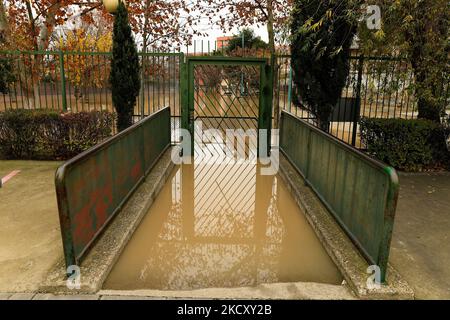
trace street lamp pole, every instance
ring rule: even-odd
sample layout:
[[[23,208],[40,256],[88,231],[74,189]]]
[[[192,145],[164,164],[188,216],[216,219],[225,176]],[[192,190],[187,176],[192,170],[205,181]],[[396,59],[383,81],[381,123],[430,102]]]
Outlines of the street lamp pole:
[[[241,67],[241,84],[240,89],[241,97],[244,96],[245,92],[244,91],[244,76],[243,67]],[[245,38],[244,30],[244,28],[241,32],[242,44],[242,56],[244,57]]]

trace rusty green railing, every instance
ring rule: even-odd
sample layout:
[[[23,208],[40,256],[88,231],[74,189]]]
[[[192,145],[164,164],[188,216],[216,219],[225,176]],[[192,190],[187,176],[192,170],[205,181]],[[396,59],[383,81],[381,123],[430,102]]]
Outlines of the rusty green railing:
[[[369,263],[379,266],[381,273],[381,281],[385,281],[391,239],[399,187],[397,174],[393,168],[371,158],[292,114],[283,111],[281,115],[280,142],[280,148],[283,153],[303,176],[307,184],[312,188],[346,233],[352,240]]]
[[[66,266],[78,265],[80,261],[87,251],[90,245],[99,235],[110,220],[122,207],[134,191],[140,184],[162,154],[171,144],[170,109],[167,107],[149,116],[120,133],[100,144],[86,151],[65,163],[57,171],[55,181]]]

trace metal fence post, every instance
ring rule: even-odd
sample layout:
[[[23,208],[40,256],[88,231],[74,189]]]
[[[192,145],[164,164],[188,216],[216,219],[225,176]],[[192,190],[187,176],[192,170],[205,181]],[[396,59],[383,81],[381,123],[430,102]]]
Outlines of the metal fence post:
[[[307,136],[308,134],[307,141],[307,153],[306,168],[304,176],[305,180],[305,185],[308,185],[309,183],[310,164],[312,160],[311,159],[312,155],[311,154],[311,148],[312,130],[308,129]]]
[[[274,60],[273,57],[270,65],[266,64],[260,66],[260,89],[261,87],[260,100],[259,114],[258,125],[258,138],[260,129],[267,130],[267,156],[270,156],[271,150],[271,138],[272,120],[273,92],[273,62]],[[260,151],[258,147],[257,154],[258,158],[260,155]],[[258,146],[259,146],[260,141],[258,139]]]
[[[67,110],[67,106],[66,87],[65,73],[64,66],[64,53],[61,51],[59,51],[60,69],[61,83],[62,99],[62,103],[63,111],[66,112]]]
[[[353,120],[352,144],[352,146],[356,146],[356,139],[358,127],[358,123],[360,116],[361,93],[362,81],[363,66],[364,62],[364,56],[359,56],[358,59],[358,74],[356,90],[356,95],[354,111]]]
[[[292,76],[293,78],[292,70],[292,66],[290,63],[289,68],[289,74],[288,91],[288,111],[291,112],[291,108],[292,94],[292,80],[293,82]]]
[[[140,107],[141,119],[145,119],[145,79],[144,81],[145,71],[146,47],[144,47],[142,53],[140,54],[141,58],[140,82],[140,86],[139,101]]]
[[[189,63],[186,56],[181,52],[180,59],[180,92],[181,124],[180,128],[187,130],[192,133],[191,142],[191,155],[193,155],[193,130],[191,130],[191,123],[189,105],[189,83],[190,85],[189,73],[188,66],[189,68]],[[177,139],[177,137],[174,138]]]
[[[272,53],[270,60],[271,73],[270,82],[270,89],[272,93],[271,96],[272,101],[271,106],[271,114],[273,113],[274,118],[273,125],[275,129],[279,129],[280,106],[279,97],[280,97],[279,86],[280,85],[279,80],[279,66],[276,55]],[[275,102],[274,98],[275,96]]]

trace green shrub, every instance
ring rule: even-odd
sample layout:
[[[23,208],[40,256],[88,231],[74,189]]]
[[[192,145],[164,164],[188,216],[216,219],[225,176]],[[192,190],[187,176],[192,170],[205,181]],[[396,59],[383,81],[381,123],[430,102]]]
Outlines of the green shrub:
[[[115,118],[113,113],[105,112],[85,112],[65,114],[61,114],[57,112],[48,110],[27,110],[19,109],[17,110],[10,110],[0,113],[0,153],[4,158],[11,159],[61,160],[68,159],[93,146],[100,142],[107,137],[111,136]]]
[[[9,93],[9,87],[11,83],[15,81],[15,78],[13,72],[12,64],[10,60],[2,57],[0,57],[0,93],[6,94]]]
[[[115,116],[113,113],[105,112],[84,112],[80,113],[70,113],[63,115],[63,122],[66,126],[66,134],[68,138],[65,141],[64,145],[65,153],[74,156],[97,144],[106,138],[111,136],[115,120]]]
[[[366,145],[368,153],[382,161],[398,169],[406,171],[421,171],[429,169],[446,168],[450,168],[450,153],[447,148],[446,143],[446,138],[450,133],[449,128],[428,120],[384,119],[376,119],[362,118],[360,121],[362,142]]]

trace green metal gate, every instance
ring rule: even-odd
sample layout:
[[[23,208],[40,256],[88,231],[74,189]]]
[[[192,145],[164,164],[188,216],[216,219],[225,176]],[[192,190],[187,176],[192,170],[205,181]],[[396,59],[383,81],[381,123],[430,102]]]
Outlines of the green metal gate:
[[[188,57],[183,69],[181,82],[182,90],[182,128],[189,130],[191,134],[191,154],[202,152],[198,147],[198,142],[205,142],[193,125],[200,125],[203,131],[210,129],[218,130],[222,135],[222,139],[213,136],[207,143],[212,144],[213,148],[207,149],[213,153],[223,151],[223,142],[228,129],[242,129],[238,132],[253,132],[256,136],[257,145],[248,145],[248,155],[259,156],[260,141],[258,132],[262,129],[267,129],[267,145],[270,146],[270,137],[272,106],[272,71],[267,59],[257,58],[209,57]],[[220,144],[219,148],[214,148],[215,144]]]

